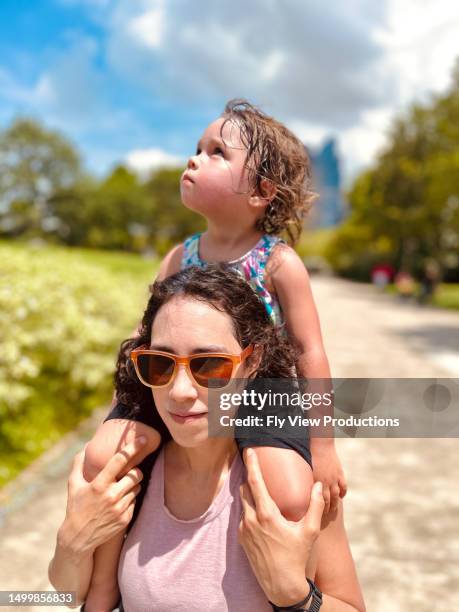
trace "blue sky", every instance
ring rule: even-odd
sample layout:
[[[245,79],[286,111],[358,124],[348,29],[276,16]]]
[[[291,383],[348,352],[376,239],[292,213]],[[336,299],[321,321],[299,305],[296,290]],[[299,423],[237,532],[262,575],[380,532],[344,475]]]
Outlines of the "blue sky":
[[[178,163],[191,153],[204,127],[219,114],[228,98],[245,96],[287,124],[308,144],[318,146],[329,134],[338,137],[346,179],[370,163],[383,144],[392,116],[414,101],[446,88],[455,57],[459,55],[459,10],[446,0],[381,0],[335,0],[324,13],[321,3],[301,0],[248,0],[188,2],[181,0],[2,0],[0,7],[0,126],[6,127],[15,115],[30,115],[67,134],[80,150],[88,170],[101,174],[123,159],[139,169],[164,162]]]

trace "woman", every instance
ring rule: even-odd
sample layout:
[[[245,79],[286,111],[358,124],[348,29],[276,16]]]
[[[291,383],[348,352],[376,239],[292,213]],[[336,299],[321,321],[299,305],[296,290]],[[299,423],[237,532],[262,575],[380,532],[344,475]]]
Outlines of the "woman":
[[[140,336],[122,343],[116,377],[118,398],[138,410],[151,406],[151,393],[169,436],[158,454],[142,506],[121,552],[118,581],[125,610],[138,610],[191,610],[270,611],[272,601],[277,607],[301,603],[314,587],[305,580],[305,572],[323,593],[322,610],[363,611],[364,606],[344,528],[341,507],[327,521],[311,553],[323,505],[316,487],[307,516],[298,523],[289,523],[281,515],[264,486],[254,453],[245,457],[249,474],[249,485],[242,486],[245,470],[232,436],[209,437],[210,379],[216,379],[220,388],[232,383],[232,379],[290,377],[294,360],[293,351],[272,325],[262,304],[243,279],[214,265],[204,270],[189,268],[155,285],[141,325]],[[90,584],[93,551],[126,524],[132,514],[133,499],[138,492],[139,472],[134,470],[115,483],[141,445],[136,442],[121,455],[116,455],[93,483],[83,485],[80,458],[73,468],[66,519],[59,532],[55,556],[50,565],[50,580],[59,590],[76,590],[79,598],[86,599],[87,611],[97,609],[93,593],[102,587],[113,590],[117,586]],[[318,610],[319,595],[312,592],[304,609]],[[134,376],[131,356],[139,378]]]

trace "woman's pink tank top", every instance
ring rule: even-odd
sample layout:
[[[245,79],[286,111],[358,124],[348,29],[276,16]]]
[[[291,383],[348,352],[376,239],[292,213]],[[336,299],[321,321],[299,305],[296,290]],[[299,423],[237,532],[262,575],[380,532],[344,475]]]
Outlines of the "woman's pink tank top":
[[[272,612],[271,608],[252,571],[244,551],[238,542],[238,530],[242,509],[238,488],[243,481],[245,468],[238,452],[235,457],[224,484],[211,505],[204,514],[191,520],[179,520],[169,512],[164,503],[164,449],[157,458],[139,515],[124,544],[121,554],[118,572],[118,578],[124,609],[129,612]]]

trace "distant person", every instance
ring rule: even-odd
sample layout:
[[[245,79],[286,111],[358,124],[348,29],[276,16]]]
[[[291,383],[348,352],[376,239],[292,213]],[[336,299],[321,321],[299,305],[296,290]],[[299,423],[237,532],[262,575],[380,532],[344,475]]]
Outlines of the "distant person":
[[[181,178],[180,187],[183,204],[207,220],[207,231],[192,236],[171,250],[160,265],[158,280],[162,280],[189,266],[205,267],[210,262],[225,262],[246,279],[263,303],[273,323],[279,326],[284,325],[292,340],[300,349],[297,373],[303,378],[330,379],[330,371],[323,344],[318,316],[307,272],[300,258],[279,236],[285,232],[293,244],[301,231],[302,218],[309,206],[310,165],[303,143],[283,125],[247,102],[235,100],[228,103],[222,115],[207,127]],[[315,438],[310,443],[306,435],[304,439],[281,439],[238,441],[240,448],[244,444],[254,447],[270,494],[285,517],[294,520],[300,519],[306,511],[313,480],[309,464],[311,450],[314,467],[314,479],[323,483],[326,512],[337,507],[338,499],[346,494],[346,482],[333,438]],[[134,414],[131,407],[117,402],[106,420],[99,428],[87,449],[85,460],[85,475],[90,480],[96,476],[126,439],[127,432],[133,429],[147,438],[145,455],[157,449],[161,442],[163,425],[156,411]],[[99,584],[114,578],[117,560],[122,543],[121,537],[96,552],[94,577]]]
[[[397,273],[394,280],[398,295],[405,300],[412,298],[415,294],[416,290],[416,284],[414,279],[412,275],[406,272],[402,271]]]
[[[437,262],[432,259],[428,259],[425,263],[423,270],[423,274],[420,283],[420,290],[418,296],[418,303],[423,304],[431,302],[440,281],[440,268]]]
[[[389,264],[383,263],[382,264],[378,264],[373,267],[371,273],[371,277],[372,283],[380,289],[384,289],[391,281],[393,279],[394,273],[393,267]]]

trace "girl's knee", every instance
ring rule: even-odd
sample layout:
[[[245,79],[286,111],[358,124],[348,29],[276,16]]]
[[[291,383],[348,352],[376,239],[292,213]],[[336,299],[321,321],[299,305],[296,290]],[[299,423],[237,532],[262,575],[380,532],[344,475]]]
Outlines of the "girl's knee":
[[[135,462],[127,466],[126,471],[142,461],[145,457],[158,448],[161,441],[161,436],[155,429],[143,423],[121,419],[113,419],[103,423],[86,447],[83,470],[84,478],[88,481],[93,480],[106,465],[113,455],[136,438],[142,435],[147,439],[141,453],[135,458]]]
[[[282,481],[282,486],[275,491],[275,496],[274,500],[278,506],[281,513],[287,520],[294,521],[299,521],[307,512],[310,502],[311,493],[314,481],[312,470],[305,460],[296,453],[292,454],[289,453],[290,462],[284,466]]]
[[[282,515],[289,521],[300,521],[306,513],[309,506],[311,493],[312,483],[310,487],[299,486],[299,483],[290,483],[285,495],[277,501],[275,500]]]
[[[313,478],[312,469],[303,456],[294,450],[274,447],[255,447],[254,450],[257,456],[266,486],[270,495],[284,517],[291,521],[299,521],[306,513],[309,506],[311,490],[313,485]],[[246,462],[246,448],[243,455]]]
[[[116,450],[110,445],[102,444],[100,440],[94,438],[86,445],[83,467],[83,477],[89,482],[95,478],[105,466],[111,457],[115,454]]]

